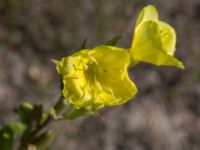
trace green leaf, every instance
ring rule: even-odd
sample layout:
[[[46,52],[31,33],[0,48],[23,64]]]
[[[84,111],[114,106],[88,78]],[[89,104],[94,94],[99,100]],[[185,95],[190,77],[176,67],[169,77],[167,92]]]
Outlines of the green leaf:
[[[9,123],[8,125],[3,126],[0,130],[0,149],[3,150],[12,150],[13,146],[13,139],[15,135],[20,134],[25,131],[25,130],[27,126],[25,125],[21,122],[11,122],[13,123]]]
[[[13,137],[11,133],[9,133],[9,131],[4,130],[0,130],[0,146],[1,150],[12,150],[13,146]]]
[[[9,124],[8,127],[12,132],[13,135],[15,135],[23,133],[27,127],[26,125],[21,122],[13,122]]]
[[[19,108],[16,109],[16,113],[18,114],[20,121],[26,124],[29,122],[31,111],[32,113],[33,107],[30,103],[26,102],[22,103],[19,107]]]
[[[12,150],[13,146],[13,137],[12,133],[7,127],[3,127],[0,131],[0,149],[3,150]]]
[[[24,102],[24,104],[23,102],[17,110],[16,108],[16,113],[17,113],[21,122],[26,125],[29,125],[30,123],[36,125],[36,126],[42,123],[44,119],[43,109],[42,105],[36,105],[32,106],[30,103],[26,102]]]
[[[82,116],[86,116],[91,114],[94,113],[94,109],[93,111],[92,107],[83,107],[85,108],[81,108],[79,109],[73,108],[72,111],[68,112],[70,113],[65,114],[65,116],[64,116],[66,119],[73,120]]]
[[[120,40],[122,36],[116,36],[114,37],[105,43],[105,45],[115,46],[119,40]]]

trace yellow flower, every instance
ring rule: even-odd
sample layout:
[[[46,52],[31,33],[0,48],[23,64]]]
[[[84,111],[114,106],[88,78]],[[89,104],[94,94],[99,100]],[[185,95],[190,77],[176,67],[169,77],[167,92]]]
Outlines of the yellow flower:
[[[171,26],[166,23],[159,20],[158,18],[158,14],[156,8],[153,6],[149,5],[142,10],[138,17],[134,33],[134,35],[131,49],[130,49],[133,62],[136,61],[142,61],[150,63],[157,65],[164,65],[175,66],[183,69],[184,65],[178,60],[173,56],[175,51],[176,37],[175,31]]]
[[[129,100],[137,93],[137,89],[135,85],[129,78],[127,70],[130,62],[130,54],[124,49],[111,46],[98,46],[90,50],[87,49],[79,51],[67,57],[65,57],[60,61],[56,62],[57,66],[57,72],[62,75],[64,87],[62,92],[65,98],[77,108],[92,106],[95,110],[104,106],[110,106],[123,104]]]

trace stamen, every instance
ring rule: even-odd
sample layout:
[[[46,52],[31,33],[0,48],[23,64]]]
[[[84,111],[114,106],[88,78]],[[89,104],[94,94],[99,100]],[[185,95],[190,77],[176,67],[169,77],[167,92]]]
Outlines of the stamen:
[[[113,91],[110,87],[107,87],[111,94],[114,100],[116,98]]]
[[[95,61],[95,64],[99,66],[99,64],[95,58],[93,56],[89,55],[89,57],[94,63]]]
[[[106,93],[107,91],[107,93],[112,95],[113,99],[115,99],[116,98],[113,91],[110,87],[106,86],[102,83],[101,84],[101,85],[103,88]]]

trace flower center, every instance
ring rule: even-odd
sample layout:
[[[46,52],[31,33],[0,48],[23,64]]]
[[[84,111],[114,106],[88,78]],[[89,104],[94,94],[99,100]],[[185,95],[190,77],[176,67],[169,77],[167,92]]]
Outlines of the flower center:
[[[97,76],[101,75],[104,71],[104,69],[95,63],[90,64],[88,65],[88,69],[86,70],[86,74],[88,74],[92,75]]]
[[[105,72],[107,72],[107,70],[106,70],[100,66],[98,62],[93,58],[85,65],[87,66],[85,72],[85,76],[88,82],[87,81],[87,85],[92,93],[92,94],[95,98],[98,94],[100,92],[103,90],[102,84],[100,79],[101,79],[102,74]]]

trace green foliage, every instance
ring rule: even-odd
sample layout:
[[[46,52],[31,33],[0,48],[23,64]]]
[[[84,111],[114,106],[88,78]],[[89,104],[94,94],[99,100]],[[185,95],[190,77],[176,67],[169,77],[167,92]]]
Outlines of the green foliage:
[[[1,129],[0,132],[0,144],[1,150],[12,150],[13,144],[13,136],[11,130],[6,127],[5,127]]]
[[[24,102],[16,109],[16,113],[17,113],[19,118],[19,122],[13,122],[8,124],[4,126],[0,129],[0,149],[3,150],[12,150],[13,148],[13,143],[15,136],[23,133],[24,137],[23,135],[22,141],[26,141],[28,138],[30,133],[33,133],[35,129],[43,123],[47,117],[43,111],[43,109],[42,105],[36,105],[32,106],[30,103]],[[25,142],[24,144],[26,145]]]
[[[45,119],[47,114],[43,113],[43,109],[42,105],[34,105],[34,106],[27,102],[25,102],[23,103],[19,106],[20,107],[16,109],[16,113],[17,113],[21,122],[27,125],[31,124],[35,123],[34,124],[38,125],[42,123]]]
[[[19,107],[19,108],[16,109],[16,113],[18,114],[20,121],[26,124],[30,121],[29,120],[31,113],[33,109],[33,107],[30,103],[26,102],[22,103]]]
[[[27,126],[21,122],[14,122],[10,123],[7,127],[11,130],[12,134],[12,135],[16,135],[20,134],[24,132]]]
[[[24,124],[20,122],[13,122],[9,124],[4,126],[0,129],[0,146],[1,150],[12,150],[13,146],[13,141],[15,136],[24,132],[27,126]]]
[[[33,141],[34,141],[45,131],[40,132],[41,129],[44,125],[48,119],[49,114],[44,112],[43,109],[42,105],[37,105],[37,104],[33,106],[29,104],[25,104],[23,103],[16,111],[19,116],[20,120],[24,122],[27,126],[26,130],[24,131],[20,141],[20,145],[19,149],[25,150],[28,149],[29,146],[38,146],[34,145]]]

